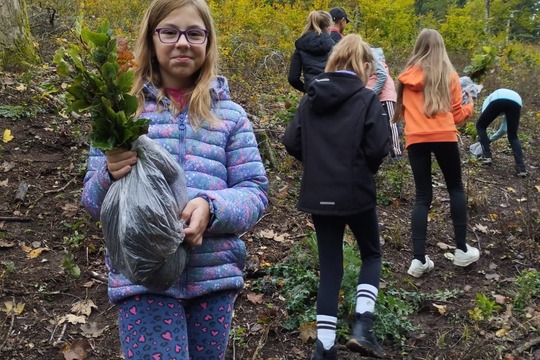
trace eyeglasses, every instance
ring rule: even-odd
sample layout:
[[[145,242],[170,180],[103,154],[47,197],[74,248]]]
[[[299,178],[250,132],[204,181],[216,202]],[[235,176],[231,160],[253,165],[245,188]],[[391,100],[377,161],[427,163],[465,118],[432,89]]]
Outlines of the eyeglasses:
[[[181,36],[185,35],[188,43],[193,44],[203,44],[206,40],[208,36],[208,30],[202,29],[190,29],[183,31],[179,30],[175,28],[157,28],[155,31],[158,35],[159,40],[163,43],[168,44],[172,44],[178,42]]]

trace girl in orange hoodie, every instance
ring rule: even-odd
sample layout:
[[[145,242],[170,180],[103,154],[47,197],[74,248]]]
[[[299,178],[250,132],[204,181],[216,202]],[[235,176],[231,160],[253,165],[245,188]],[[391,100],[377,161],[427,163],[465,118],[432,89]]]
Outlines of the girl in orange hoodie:
[[[479,250],[467,244],[466,237],[467,211],[461,168],[456,125],[470,117],[473,111],[472,97],[471,102],[462,105],[462,94],[458,76],[447,54],[442,36],[434,29],[423,29],[417,37],[412,54],[404,70],[398,77],[398,89],[397,110],[393,120],[404,119],[405,144],[415,183],[416,197],[411,220],[412,239],[414,256],[407,274],[417,278],[434,269],[434,263],[425,253],[428,212],[432,201],[431,154],[433,153],[443,173],[450,199],[450,208],[456,246],[453,263],[458,266],[467,266],[479,259]]]

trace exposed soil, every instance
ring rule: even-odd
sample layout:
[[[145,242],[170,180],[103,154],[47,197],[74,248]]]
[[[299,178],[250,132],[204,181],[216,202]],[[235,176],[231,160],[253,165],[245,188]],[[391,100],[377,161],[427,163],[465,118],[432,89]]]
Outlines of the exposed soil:
[[[20,116],[0,113],[0,135],[8,128],[14,139],[0,143],[0,226],[0,340],[0,359],[121,359],[116,322],[116,308],[108,303],[103,255],[104,242],[99,227],[79,205],[87,146],[85,135],[87,129],[84,120],[61,116],[57,101],[19,80],[22,74],[4,74],[0,87],[1,105],[23,106]],[[530,318],[518,318],[502,310],[496,320],[473,323],[467,312],[474,308],[477,292],[494,299],[495,294],[511,298],[516,277],[527,269],[537,269],[540,252],[539,216],[540,182],[539,126],[536,114],[540,105],[536,103],[521,127],[528,134],[524,149],[531,176],[522,180],[514,175],[513,159],[504,139],[494,144],[495,162],[491,167],[482,167],[470,159],[468,137],[463,137],[462,148],[463,170],[469,201],[469,240],[483,251],[478,263],[464,269],[454,267],[436,243],[441,242],[452,245],[452,230],[447,196],[440,173],[436,170],[434,209],[431,213],[428,251],[436,266],[432,274],[420,279],[413,279],[406,274],[410,259],[409,222],[415,185],[408,181],[391,205],[379,207],[384,261],[388,271],[382,287],[398,287],[404,291],[430,293],[446,290],[460,292],[448,301],[425,301],[420,310],[410,316],[420,331],[409,335],[407,342],[399,346],[388,339],[383,344],[390,359],[510,359],[540,359],[540,316],[538,310],[530,309]],[[286,316],[282,299],[276,293],[264,294],[260,302],[252,297],[252,284],[255,278],[264,275],[264,264],[281,262],[297,240],[311,230],[308,217],[294,209],[300,167],[296,164],[281,166],[287,157],[278,143],[282,128],[273,123],[270,139],[276,150],[278,165],[267,172],[271,180],[270,205],[264,217],[256,227],[242,236],[248,247],[250,259],[246,275],[247,284],[237,303],[235,314],[235,328],[243,328],[247,331],[231,340],[227,359],[308,359],[313,342],[302,343],[298,331],[285,331],[280,326]],[[80,266],[80,278],[69,276],[65,263],[72,263]],[[52,74],[44,72],[32,76],[34,84],[40,83]],[[342,359],[360,359],[343,347],[339,354]],[[495,332],[506,327],[510,332],[500,337]],[[74,256],[69,262],[64,261],[68,253]],[[540,300],[534,299],[530,306],[538,306]],[[444,315],[435,305],[445,306]],[[387,168],[407,165],[385,164]],[[255,127],[265,128],[255,120]]]

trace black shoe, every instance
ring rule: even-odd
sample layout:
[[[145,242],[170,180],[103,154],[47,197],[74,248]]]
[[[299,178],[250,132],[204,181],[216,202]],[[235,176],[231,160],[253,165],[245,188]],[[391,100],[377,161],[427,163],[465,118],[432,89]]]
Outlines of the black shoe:
[[[316,346],[312,354],[311,359],[312,360],[337,360],[337,352],[338,346],[334,345],[331,349],[327,350],[324,349],[323,344],[318,340],[316,341]]]
[[[357,313],[351,337],[346,345],[348,349],[354,352],[357,352],[365,356],[377,358],[383,358],[385,355],[384,351],[377,341],[373,329],[373,324],[375,317],[373,313],[367,312],[362,314]]]

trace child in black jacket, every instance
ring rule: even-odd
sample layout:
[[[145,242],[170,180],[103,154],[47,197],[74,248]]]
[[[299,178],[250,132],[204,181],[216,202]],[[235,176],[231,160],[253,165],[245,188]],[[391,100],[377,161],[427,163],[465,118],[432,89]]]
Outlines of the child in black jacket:
[[[293,120],[289,125],[282,140],[288,152],[303,163],[303,173],[298,205],[299,210],[312,214],[317,237],[320,271],[320,281],[317,299],[317,343],[311,359],[337,359],[336,330],[339,293],[344,272],[342,244],[346,224],[351,229],[357,241],[362,259],[357,288],[356,318],[352,335],[346,345],[350,350],[374,357],[384,357],[384,351],[378,343],[372,330],[374,318],[375,303],[378,293],[381,270],[381,254],[376,207],[376,192],[374,176],[389,150],[389,136],[387,124],[382,118],[381,104],[374,92],[364,87],[373,69],[373,56],[368,45],[357,35],[352,34],[344,37],[334,48],[330,56],[324,73],[314,78],[301,101]]]

